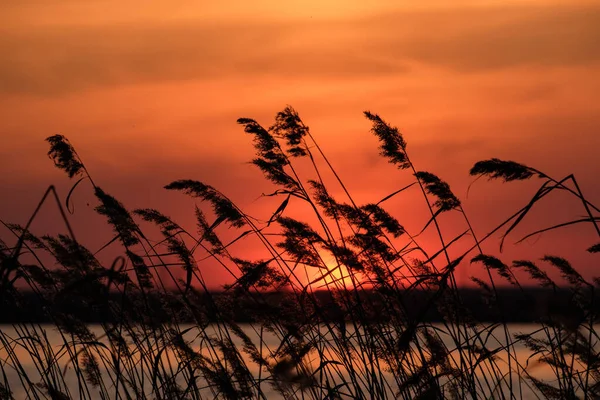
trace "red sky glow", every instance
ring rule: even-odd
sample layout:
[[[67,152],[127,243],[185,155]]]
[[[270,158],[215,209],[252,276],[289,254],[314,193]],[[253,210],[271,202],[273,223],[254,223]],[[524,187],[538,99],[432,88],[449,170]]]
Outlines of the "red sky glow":
[[[377,142],[362,111],[374,111],[403,132],[411,158],[420,170],[432,171],[446,181],[462,201],[477,233],[485,234],[530,199],[540,185],[538,181],[508,183],[477,181],[468,192],[470,167],[479,160],[495,157],[522,162],[560,179],[572,172],[589,200],[600,205],[598,150],[600,146],[600,6],[588,1],[374,1],[236,1],[226,6],[224,2],[169,1],[147,2],[28,0],[0,4],[0,172],[0,220],[25,224],[47,186],[54,183],[64,199],[72,183],[48,160],[46,137],[60,132],[76,147],[96,183],[131,208],[154,207],[194,230],[194,199],[162,188],[175,179],[197,179],[219,188],[250,214],[266,219],[282,200],[259,198],[274,189],[249,162],[253,157],[252,141],[235,119],[248,116],[269,127],[276,113],[289,104],[297,110],[358,202],[375,202],[411,181],[410,172],[397,170],[378,155]],[[585,249],[598,242],[592,226],[582,225],[544,234],[519,245],[514,244],[523,234],[584,215],[582,204],[565,195],[553,194],[528,217],[525,226],[509,237],[502,258],[506,263],[518,258],[538,258],[549,253],[566,257],[587,276],[598,276]],[[90,185],[82,185],[74,195],[75,212],[70,218],[82,241],[95,250],[112,237],[102,218],[94,213]],[[418,230],[428,218],[420,193],[415,190],[384,205],[407,229]],[[47,204],[31,230],[41,234],[62,232],[55,208]],[[204,276],[213,288],[232,281],[217,265],[207,265]],[[250,242],[234,247],[240,256],[250,258],[263,256]],[[452,215],[441,218],[449,237],[463,229]],[[484,244],[485,251],[498,255],[498,234]],[[330,174],[326,174],[337,199],[346,200]],[[422,243],[437,247],[435,233],[424,233]],[[464,266],[477,276],[479,266]]]

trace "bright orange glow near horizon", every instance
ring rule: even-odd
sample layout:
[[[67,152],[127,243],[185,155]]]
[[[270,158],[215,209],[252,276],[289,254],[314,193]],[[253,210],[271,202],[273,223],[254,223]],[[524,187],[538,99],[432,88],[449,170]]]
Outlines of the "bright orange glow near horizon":
[[[534,182],[507,184],[479,181],[466,191],[472,180],[467,171],[478,160],[495,157],[523,162],[559,178],[573,173],[589,200],[599,204],[600,94],[600,5],[587,1],[498,0],[476,1],[318,1],[196,2],[184,0],[147,2],[28,0],[0,4],[0,139],[0,220],[25,223],[48,184],[56,184],[64,198],[72,183],[48,161],[46,137],[60,132],[71,140],[96,182],[130,208],[155,207],[194,230],[193,201],[180,194],[164,191],[163,186],[176,179],[196,179],[217,187],[249,213],[266,219],[281,200],[258,198],[274,189],[248,161],[253,158],[252,140],[235,121],[239,117],[253,118],[265,126],[272,125],[274,115],[289,103],[297,110],[358,202],[376,202],[411,181],[410,173],[395,169],[378,156],[377,142],[361,112],[371,110],[402,130],[414,164],[443,178],[463,202],[476,232],[482,236],[530,199],[538,188]],[[575,226],[527,241],[525,245],[512,245],[520,236],[511,237],[503,256],[508,262],[516,258],[538,258],[549,252],[567,257],[578,267],[592,275],[592,258],[583,253],[598,240],[589,226]],[[101,217],[94,214],[90,186],[81,185],[74,196],[75,213],[71,218],[75,229],[91,248],[99,248],[112,238]],[[529,232],[584,215],[578,202],[556,194],[527,218]],[[418,190],[384,204],[409,230],[417,232],[429,218]],[[54,208],[47,206],[33,228],[37,233],[60,231]],[[224,271],[205,274],[215,288],[233,279]],[[246,257],[265,257],[252,245],[235,247]],[[448,235],[461,233],[457,218],[444,219]],[[440,246],[435,234],[424,233],[421,238],[430,247]],[[486,251],[498,253],[498,235],[486,243]],[[331,176],[327,176],[335,189],[334,196],[346,200]],[[463,283],[478,266],[466,266]]]
[[[324,253],[323,258],[326,268],[319,269],[315,268],[307,268],[306,278],[307,278],[306,284],[310,285],[312,290],[328,289],[329,290],[338,290],[346,288],[350,288],[368,285],[362,285],[363,276],[359,273],[354,273],[352,277],[346,266],[337,262],[333,256],[328,256]]]

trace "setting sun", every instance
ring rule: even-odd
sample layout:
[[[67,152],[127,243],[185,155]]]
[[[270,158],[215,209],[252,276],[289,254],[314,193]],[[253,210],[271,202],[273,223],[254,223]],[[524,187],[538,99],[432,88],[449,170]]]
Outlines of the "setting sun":
[[[308,273],[309,279],[308,283],[313,290],[324,289],[339,289],[350,288],[354,285],[361,285],[363,277],[359,274],[355,274],[351,277],[347,268],[343,265],[336,263],[335,259],[331,258],[324,260],[327,268],[312,269],[315,270],[312,274]]]

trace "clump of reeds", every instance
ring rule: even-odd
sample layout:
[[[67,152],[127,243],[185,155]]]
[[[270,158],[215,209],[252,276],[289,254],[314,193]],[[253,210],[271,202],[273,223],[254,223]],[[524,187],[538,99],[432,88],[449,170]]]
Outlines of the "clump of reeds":
[[[599,234],[597,209],[583,195],[573,175],[560,180],[516,162],[493,159],[475,163],[471,175],[511,181],[538,178],[543,182],[531,201],[483,237],[476,236],[459,199],[445,181],[430,172],[417,169],[409,156],[407,143],[400,131],[374,113],[364,112],[379,143],[381,156],[412,177],[412,183],[368,204],[357,204],[295,109],[286,106],[268,129],[249,117],[237,120],[252,137],[257,156],[251,161],[276,188],[270,195],[282,201],[266,221],[248,215],[215,186],[187,178],[164,186],[197,199],[193,212],[197,223],[197,232],[189,232],[163,212],[151,208],[131,210],[95,184],[78,153],[63,135],[49,136],[49,157],[76,182],[64,203],[69,212],[71,192],[82,182],[88,180],[97,199],[96,211],[105,218],[115,234],[100,251],[92,252],[77,240],[54,188],[50,187],[41,202],[54,198],[67,225],[68,235],[38,236],[29,230],[33,218],[24,226],[3,223],[15,237],[14,246],[0,240],[0,294],[3,307],[25,305],[28,291],[35,294],[40,314],[56,331],[61,343],[52,343],[46,323],[15,322],[12,333],[0,332],[0,398],[105,399],[301,398],[340,399],[520,398],[528,391],[541,398],[595,398],[600,396],[600,357],[594,325],[598,319],[595,290],[600,281],[589,282],[564,258],[545,255],[543,262],[560,271],[569,290],[567,312],[541,314],[537,333],[510,333],[497,280],[521,287],[515,271],[524,270],[532,280],[556,293],[563,289],[539,265],[524,259],[509,264],[482,251],[481,244],[503,228],[503,239],[515,229],[539,200],[556,190],[567,191],[580,201],[587,217],[565,224],[590,223]],[[421,230],[434,229],[440,242],[437,250],[423,249],[415,232],[411,233],[384,206],[384,202],[413,188],[421,191],[429,214]],[[483,265],[488,279],[474,278],[496,319],[493,323],[477,320],[464,301],[454,274],[458,265],[469,262]],[[234,280],[219,293],[208,290],[202,274],[208,264],[231,274]],[[231,252],[231,244],[251,237],[264,247],[266,258],[252,261]],[[540,380],[517,354],[517,346],[530,348],[532,360],[549,365],[556,380]],[[442,227],[445,213],[458,213],[464,219],[464,232],[455,237],[445,237]],[[97,255],[112,243],[120,243],[122,255],[106,266]],[[286,215],[287,208],[303,206],[311,210],[313,225]],[[141,229],[139,221],[156,225],[161,238],[153,238]],[[453,257],[455,245],[469,240],[468,249]],[[236,229],[235,239],[225,242],[221,230]],[[312,166],[312,177],[300,173],[300,163]],[[340,200],[330,193],[337,184],[345,195]],[[94,314],[100,325],[91,327],[85,315]],[[329,169],[336,181],[325,181],[323,171]],[[439,324],[430,323],[432,313],[441,318]],[[600,244],[588,249],[598,253]]]

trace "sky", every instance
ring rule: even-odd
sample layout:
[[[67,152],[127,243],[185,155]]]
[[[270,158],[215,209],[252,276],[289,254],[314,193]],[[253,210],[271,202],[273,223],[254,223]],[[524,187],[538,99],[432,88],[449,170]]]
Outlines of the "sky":
[[[48,159],[45,138],[58,132],[71,140],[97,184],[131,208],[154,207],[193,228],[193,200],[161,188],[175,179],[196,179],[215,186],[251,214],[267,218],[278,203],[259,196],[274,189],[248,162],[253,158],[252,140],[235,121],[248,116],[269,127],[276,113],[289,104],[297,110],[352,193],[361,202],[374,202],[412,181],[409,173],[395,169],[378,156],[377,142],[362,111],[374,111],[402,131],[417,169],[431,171],[447,181],[463,203],[477,233],[485,234],[529,200],[541,182],[502,183],[479,180],[467,190],[473,179],[467,173],[475,161],[495,157],[521,162],[560,179],[572,173],[590,201],[600,204],[598,148],[600,144],[600,50],[600,5],[591,2],[526,0],[490,1],[239,1],[217,2],[171,0],[150,2],[26,0],[0,3],[0,193],[0,220],[25,224],[48,185],[56,185],[63,200],[72,184]],[[582,225],[546,234],[516,246],[519,235],[510,236],[503,254],[498,253],[498,235],[486,242],[484,249],[508,262],[517,258],[537,259],[548,253],[564,256],[588,276],[594,276],[595,258],[585,254],[585,249],[598,241],[591,226]],[[94,214],[90,186],[82,185],[74,196],[75,212],[70,218],[82,242],[99,249],[112,235],[100,216]],[[563,194],[554,194],[530,215],[519,233],[523,234],[583,216],[581,204]],[[409,230],[418,231],[428,216],[417,191],[385,205]],[[63,232],[54,206],[46,205],[32,229],[39,234]],[[216,287],[230,279],[216,266],[209,266],[210,284]],[[444,228],[450,234],[460,231],[456,217],[447,217]],[[247,257],[259,256],[251,244],[236,250]],[[425,246],[436,246],[435,235],[423,235]],[[464,275],[481,273],[467,264]],[[333,194],[344,200],[340,187]]]

